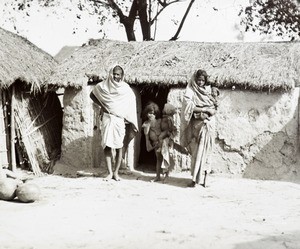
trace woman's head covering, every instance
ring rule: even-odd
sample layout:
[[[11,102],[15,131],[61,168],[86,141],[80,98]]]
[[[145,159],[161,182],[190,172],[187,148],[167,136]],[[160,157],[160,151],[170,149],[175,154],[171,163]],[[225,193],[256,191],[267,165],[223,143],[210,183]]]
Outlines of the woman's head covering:
[[[207,87],[205,86],[209,85],[208,80],[208,76],[205,70],[199,69],[194,72],[188,84],[187,89],[191,89],[192,91],[197,93],[202,91]],[[196,81],[196,79],[200,76],[204,76],[205,80],[205,82],[204,86],[199,86]]]
[[[184,96],[183,106],[182,111],[183,111],[182,115],[187,122],[189,122],[192,116],[194,108],[197,106],[203,107],[206,106],[211,106],[215,105],[211,97],[211,86],[209,83],[207,78],[208,78],[207,74],[205,70],[199,69],[194,72],[191,78],[188,83]],[[199,75],[203,75],[205,78],[205,83],[203,86],[199,86],[196,81],[196,79]]]

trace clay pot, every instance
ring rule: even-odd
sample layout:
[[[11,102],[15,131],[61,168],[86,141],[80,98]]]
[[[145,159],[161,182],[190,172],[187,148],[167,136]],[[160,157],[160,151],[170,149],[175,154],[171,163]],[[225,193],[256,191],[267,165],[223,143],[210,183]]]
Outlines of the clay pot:
[[[2,178],[0,182],[0,199],[3,200],[13,200],[16,196],[16,190],[18,186],[19,182],[19,181],[16,180],[11,178]]]
[[[20,201],[26,203],[33,202],[39,199],[40,195],[40,189],[36,184],[28,182],[26,182],[18,187],[16,191],[16,195]]]

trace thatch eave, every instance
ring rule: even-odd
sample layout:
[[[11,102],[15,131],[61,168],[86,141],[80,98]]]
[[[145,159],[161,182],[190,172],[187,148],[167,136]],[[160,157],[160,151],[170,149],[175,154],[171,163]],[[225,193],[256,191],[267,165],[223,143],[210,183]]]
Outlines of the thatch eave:
[[[186,85],[194,70],[201,68],[205,69],[210,76],[210,81],[221,88],[229,88],[234,86],[241,89],[271,91],[280,90],[287,91],[295,87],[295,81],[300,78],[300,43],[295,42],[285,43],[208,43],[172,41],[158,42],[153,41],[145,42],[127,42],[104,40],[94,40],[91,44],[79,48],[56,68],[49,79],[49,83],[54,83],[62,87],[74,87],[79,88],[88,84],[90,75],[95,75],[100,79],[104,79],[107,75],[108,70],[112,65],[119,64],[125,68],[125,80],[131,85],[148,84],[173,86]]]
[[[10,86],[16,81],[20,81],[26,84],[31,85],[32,92],[40,91],[40,89],[47,88],[45,81],[49,76],[54,68],[57,64],[53,57],[47,53],[36,46],[25,38],[8,31],[1,28],[0,29],[0,88],[6,89]]]

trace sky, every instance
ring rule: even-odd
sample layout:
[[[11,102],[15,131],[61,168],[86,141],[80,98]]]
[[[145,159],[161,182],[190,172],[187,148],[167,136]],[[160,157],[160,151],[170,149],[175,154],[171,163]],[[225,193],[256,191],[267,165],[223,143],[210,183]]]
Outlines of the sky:
[[[91,38],[96,39],[103,38],[103,34],[99,33],[99,29],[102,28],[106,30],[106,38],[116,40],[122,40],[126,41],[126,36],[123,26],[114,22],[110,22],[106,27],[100,27],[97,23],[96,17],[83,12],[80,20],[76,18],[73,11],[74,6],[70,5],[69,1],[62,1],[61,6],[41,9],[34,5],[31,6],[31,13],[29,17],[23,18],[17,13],[13,13],[0,15],[0,27],[16,33],[13,25],[17,26],[18,33],[45,51],[54,56],[65,46],[80,46],[85,43]],[[258,34],[250,33],[245,34],[239,24],[240,20],[238,13],[242,7],[248,5],[250,0],[196,0],[185,22],[179,37],[180,41],[219,42],[255,42],[265,40],[276,40],[276,38],[268,37],[264,37]],[[175,34],[177,27],[174,23],[182,18],[189,2],[190,1],[186,0],[178,4],[168,7],[164,13],[159,17],[155,40],[168,40]],[[8,8],[4,3],[12,0],[1,0],[0,9],[4,8]],[[138,34],[136,39],[141,40],[141,38]]]

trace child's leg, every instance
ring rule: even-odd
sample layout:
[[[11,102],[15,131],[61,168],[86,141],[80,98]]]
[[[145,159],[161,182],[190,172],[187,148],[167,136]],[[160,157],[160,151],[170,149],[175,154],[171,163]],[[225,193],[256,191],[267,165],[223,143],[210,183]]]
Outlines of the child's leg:
[[[156,177],[151,181],[160,181],[161,168],[162,160],[163,160],[162,156],[159,152],[155,152],[156,156]]]
[[[169,177],[169,171],[167,170],[165,171],[164,172],[164,177],[163,182],[165,183]]]

